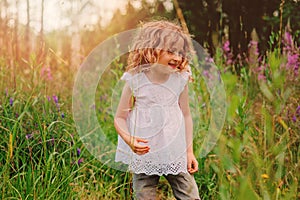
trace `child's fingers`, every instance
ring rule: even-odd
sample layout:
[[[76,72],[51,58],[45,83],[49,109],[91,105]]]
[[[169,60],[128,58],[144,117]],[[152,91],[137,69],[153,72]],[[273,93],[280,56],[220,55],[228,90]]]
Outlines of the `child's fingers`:
[[[188,162],[188,166],[187,166],[189,174],[190,172],[191,174],[193,170],[192,166],[192,162]]]
[[[191,168],[187,171],[191,174],[192,174],[196,172],[197,172],[197,170],[193,168]]]
[[[133,152],[134,152],[140,155],[144,154],[149,152],[150,148],[147,144],[146,146],[144,145],[139,144],[139,142],[147,143],[149,141],[140,138],[136,138],[133,146],[132,147]]]
[[[135,153],[139,155],[141,155],[145,154],[149,152],[149,149],[145,149],[147,150],[136,150]]]
[[[136,148],[141,148],[139,149],[148,148],[150,147],[148,145],[144,145],[140,144],[140,142],[143,143],[148,143],[148,140],[143,139],[139,138],[136,138],[136,142],[134,142],[135,149]]]
[[[188,162],[188,169],[189,173],[193,174],[194,173],[198,171],[198,162],[196,160],[192,160]]]
[[[150,149],[149,146],[145,146],[139,145],[134,148],[134,152],[139,155],[141,155],[149,152]]]
[[[145,147],[139,144],[140,142],[147,143],[148,143],[148,141],[140,138],[135,137],[131,137],[130,144],[129,146],[133,149],[140,147]]]
[[[135,149],[141,151],[150,149],[149,146],[139,145],[135,145]]]
[[[194,163],[194,167],[195,171],[198,171],[198,163],[195,159]]]
[[[148,140],[143,139],[141,138],[137,138],[137,142],[148,143]]]

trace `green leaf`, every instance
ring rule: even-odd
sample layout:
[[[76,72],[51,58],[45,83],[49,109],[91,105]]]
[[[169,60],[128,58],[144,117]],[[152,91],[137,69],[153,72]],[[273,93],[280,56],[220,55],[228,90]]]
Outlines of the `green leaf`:
[[[250,181],[247,177],[242,177],[240,178],[240,182],[241,186],[240,184],[238,199],[243,200],[256,200],[260,199],[258,195],[254,190]]]
[[[274,100],[274,96],[273,95],[269,89],[265,82],[259,82],[259,85],[262,92],[267,99],[272,102]]]

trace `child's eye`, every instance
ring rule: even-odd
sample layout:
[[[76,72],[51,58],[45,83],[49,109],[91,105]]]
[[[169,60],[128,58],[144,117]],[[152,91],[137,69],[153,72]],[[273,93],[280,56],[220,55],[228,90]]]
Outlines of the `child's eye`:
[[[184,57],[185,55],[183,51],[179,51],[178,54],[179,56]]]
[[[178,54],[178,51],[175,49],[170,49],[166,51],[170,54]]]
[[[176,53],[172,50],[167,50],[167,53],[170,54],[170,55]]]
[[[169,53],[167,54],[173,55],[177,55],[183,57],[185,56],[183,55],[185,55],[183,51],[170,50],[166,51]]]

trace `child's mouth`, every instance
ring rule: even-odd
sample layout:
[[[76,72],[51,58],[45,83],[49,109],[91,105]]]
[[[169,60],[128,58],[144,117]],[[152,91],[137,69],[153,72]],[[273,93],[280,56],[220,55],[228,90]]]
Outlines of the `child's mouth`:
[[[173,69],[177,69],[178,68],[178,64],[176,63],[168,63],[169,66]]]

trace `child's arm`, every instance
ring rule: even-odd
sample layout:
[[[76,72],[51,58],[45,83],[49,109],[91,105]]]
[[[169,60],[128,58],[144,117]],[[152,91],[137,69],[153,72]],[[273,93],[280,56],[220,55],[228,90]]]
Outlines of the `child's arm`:
[[[187,151],[187,159],[188,169],[189,173],[196,173],[194,172],[198,171],[198,163],[194,155],[193,150],[193,124],[191,115],[190,111],[188,93],[188,84],[186,84],[183,91],[180,96],[179,99],[179,104],[183,114],[185,122],[186,135]]]
[[[134,153],[141,155],[149,152],[150,149],[148,145],[143,145],[139,144],[140,142],[147,143],[148,141],[137,137],[131,136],[128,129],[126,121],[128,114],[128,113],[131,108],[131,103],[132,105],[131,99],[132,93],[130,88],[127,83],[126,83],[123,89],[119,104],[116,113],[114,120],[114,125],[118,133],[127,144],[128,144]]]

